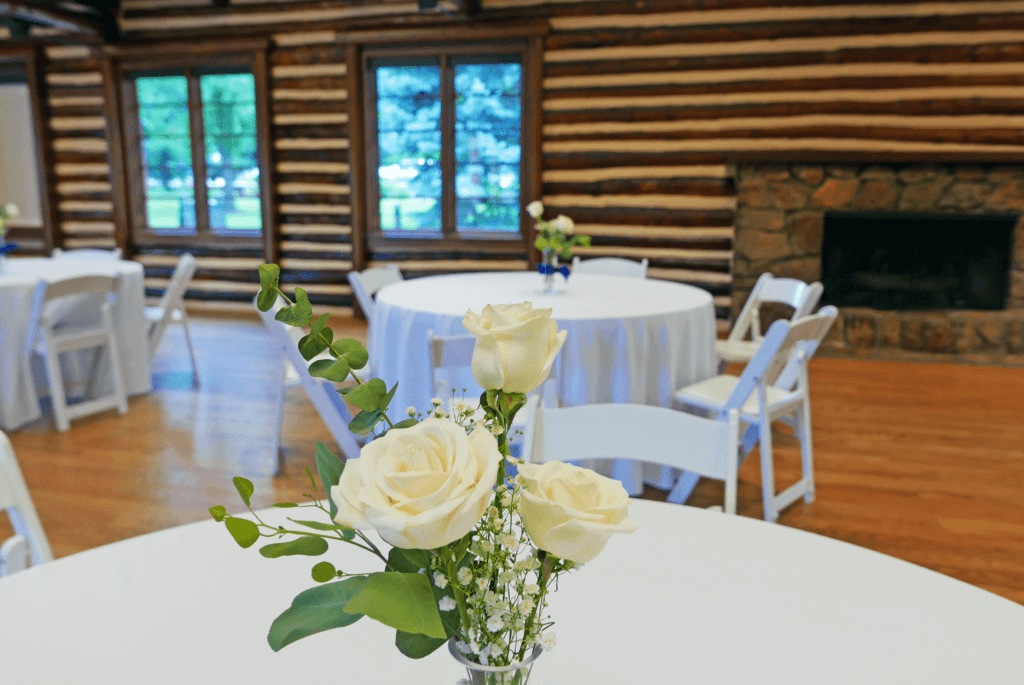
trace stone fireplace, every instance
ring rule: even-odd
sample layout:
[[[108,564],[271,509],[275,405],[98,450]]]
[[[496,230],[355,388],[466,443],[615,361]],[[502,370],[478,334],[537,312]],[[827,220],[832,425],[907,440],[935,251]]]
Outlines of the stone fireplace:
[[[864,287],[888,294],[896,303],[844,297],[843,289],[827,284],[823,304],[835,296],[841,314],[822,347],[821,354],[896,359],[944,360],[979,363],[1024,364],[1024,166],[951,164],[899,165],[742,164],[737,166],[738,197],[732,314],[737,315],[758,276],[766,271],[811,282],[822,280],[826,217],[830,221],[829,242],[853,247],[858,243],[879,245],[861,266],[851,271],[854,251],[831,257],[830,270],[835,273],[837,264]],[[879,257],[895,228],[882,229],[882,220],[906,229],[892,257]],[[972,266],[945,266],[935,255],[940,240],[957,260],[973,258]],[[973,294],[966,282],[981,283],[990,295],[988,303]],[[900,274],[898,266],[912,257],[920,263]],[[945,294],[923,295],[946,288]],[[994,241],[982,247],[980,239]]]

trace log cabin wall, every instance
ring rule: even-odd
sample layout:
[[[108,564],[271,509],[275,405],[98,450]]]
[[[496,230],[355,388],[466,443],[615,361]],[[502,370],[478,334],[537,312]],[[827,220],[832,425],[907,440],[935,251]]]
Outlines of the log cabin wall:
[[[255,0],[125,0],[121,25],[127,42],[193,41],[201,44],[240,34],[267,37],[272,100],[273,248],[288,281],[308,283],[313,301],[347,308],[352,300],[344,275],[348,268],[397,262],[409,276],[473,269],[525,269],[528,255],[486,250],[458,253],[372,250],[362,239],[358,50],[384,33],[407,31],[410,41],[436,31],[492,31],[524,22],[543,22],[540,120],[539,194],[552,212],[568,214],[595,242],[582,256],[613,255],[651,259],[650,276],[692,283],[712,290],[723,323],[741,303],[732,301],[736,196],[736,162],[1006,162],[1024,156],[1024,2],[1017,0],[906,3],[893,1],[784,3],[778,0],[650,0],[642,2],[483,0],[479,14],[469,23],[419,11],[413,2],[259,2]],[[46,72],[60,210],[58,244],[107,246],[119,236],[116,183],[107,174],[114,122],[104,121],[107,71],[98,49],[66,45],[48,49]],[[256,288],[254,269],[264,254],[223,250],[198,253],[201,267],[189,296],[246,305]],[[147,267],[147,286],[157,295],[179,250],[127,246]]]

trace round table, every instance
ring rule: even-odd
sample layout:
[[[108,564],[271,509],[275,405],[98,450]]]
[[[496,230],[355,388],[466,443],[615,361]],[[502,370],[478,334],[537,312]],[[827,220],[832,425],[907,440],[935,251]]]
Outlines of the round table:
[[[46,375],[41,363],[30,367],[25,352],[31,322],[40,315],[32,308],[39,281],[48,282],[88,274],[119,275],[121,279],[114,311],[115,323],[119,337],[121,358],[126,389],[129,395],[150,392],[151,383],[147,329],[144,313],[144,273],[142,265],[131,261],[77,258],[9,258],[0,274],[0,427],[10,431],[41,416],[37,392],[47,393]],[[70,298],[48,304],[56,308],[55,319],[92,321],[99,316],[98,308],[90,306],[76,308],[76,302]],[[65,379],[70,382],[85,376],[87,369],[80,361],[92,358],[87,351],[81,355],[63,355]],[[98,377],[98,392],[107,392],[110,376],[101,368]],[[102,363],[107,364],[105,354]]]
[[[530,682],[536,685],[612,685],[669,681],[724,684],[813,682],[834,685],[952,685],[1019,682],[1024,607],[953,579],[875,552],[783,526],[682,506],[637,500],[629,511],[640,527],[634,534],[613,536],[602,555],[562,580],[550,606],[559,644],[537,662]],[[270,624],[298,593],[314,585],[308,571],[318,559],[294,557],[263,559],[254,548],[240,550],[221,524],[207,521],[154,533],[68,557],[0,580],[0,639],[4,683],[152,685],[294,682],[298,673],[333,682],[382,685],[415,683],[450,685],[463,675],[443,648],[422,660],[405,659],[394,647],[394,631],[368,619],[298,641],[275,655],[265,643]],[[356,548],[335,544],[324,558],[349,572],[379,571],[371,556]],[[267,523],[285,523],[290,510],[274,509],[258,512]]]

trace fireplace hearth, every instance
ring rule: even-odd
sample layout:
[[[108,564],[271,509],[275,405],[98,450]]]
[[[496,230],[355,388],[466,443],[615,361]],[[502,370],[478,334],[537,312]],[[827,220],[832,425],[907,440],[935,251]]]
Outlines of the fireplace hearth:
[[[842,307],[867,307],[884,311],[965,310],[996,311],[1006,307],[1013,231],[1018,217],[1008,214],[978,215],[896,212],[825,212],[822,263],[823,302]]]

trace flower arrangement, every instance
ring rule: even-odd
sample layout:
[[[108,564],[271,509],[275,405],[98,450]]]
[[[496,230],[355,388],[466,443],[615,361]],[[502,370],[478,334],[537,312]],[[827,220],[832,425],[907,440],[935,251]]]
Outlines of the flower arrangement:
[[[20,212],[18,207],[13,203],[8,202],[4,204],[0,204],[0,242],[4,239],[7,227],[7,222],[11,219],[16,218]]]
[[[572,219],[564,215],[558,215],[555,219],[548,221],[541,219],[545,208],[540,200],[527,204],[526,212],[537,221],[537,236],[533,244],[539,251],[548,251],[565,262],[573,258],[572,247],[577,246],[589,247],[591,243],[590,236],[574,234],[575,225]]]
[[[360,378],[368,353],[358,341],[334,338],[325,314],[315,319],[305,291],[296,287],[294,302],[279,287],[277,265],[262,265],[258,307],[267,312],[281,296],[287,301],[276,317],[288,325],[311,327],[297,345],[307,361],[328,350],[332,358],[311,362],[310,374],[335,381],[354,380],[356,385],[341,389],[349,403],[361,410],[348,427],[358,434],[375,434],[357,458],[344,463],[318,442],[315,461],[327,498],[326,507],[314,493],[306,504],[280,503],[276,507],[316,509],[329,517],[327,522],[290,518],[295,527],[266,525],[251,508],[252,482],[236,476],[235,487],[256,520],[229,515],[222,505],[209,509],[243,548],[265,538],[290,540],[263,545],[259,553],[269,558],[291,555],[318,556],[328,552],[329,542],[361,547],[383,564],[382,572],[345,573],[326,560],[313,565],[311,575],[320,585],[300,593],[271,626],[267,641],[275,651],[308,635],[352,624],[365,615],[396,629],[396,647],[407,656],[420,659],[445,644],[465,664],[508,668],[506,672],[485,674],[489,683],[524,683],[529,671],[519,665],[556,644],[545,602],[559,577],[598,556],[614,532],[630,532],[637,527],[627,514],[629,499],[620,483],[567,463],[524,464],[510,455],[509,438],[513,418],[526,402],[526,394],[544,381],[566,337],[544,309],[533,309],[530,303],[486,306],[480,315],[468,310],[463,324],[477,339],[472,359],[473,375],[484,389],[478,410],[459,401],[449,416],[435,399],[425,416],[410,408],[406,419],[393,423],[386,412],[396,386],[389,390],[382,380]],[[392,547],[387,553],[369,531]],[[316,494],[316,480],[307,472]]]

